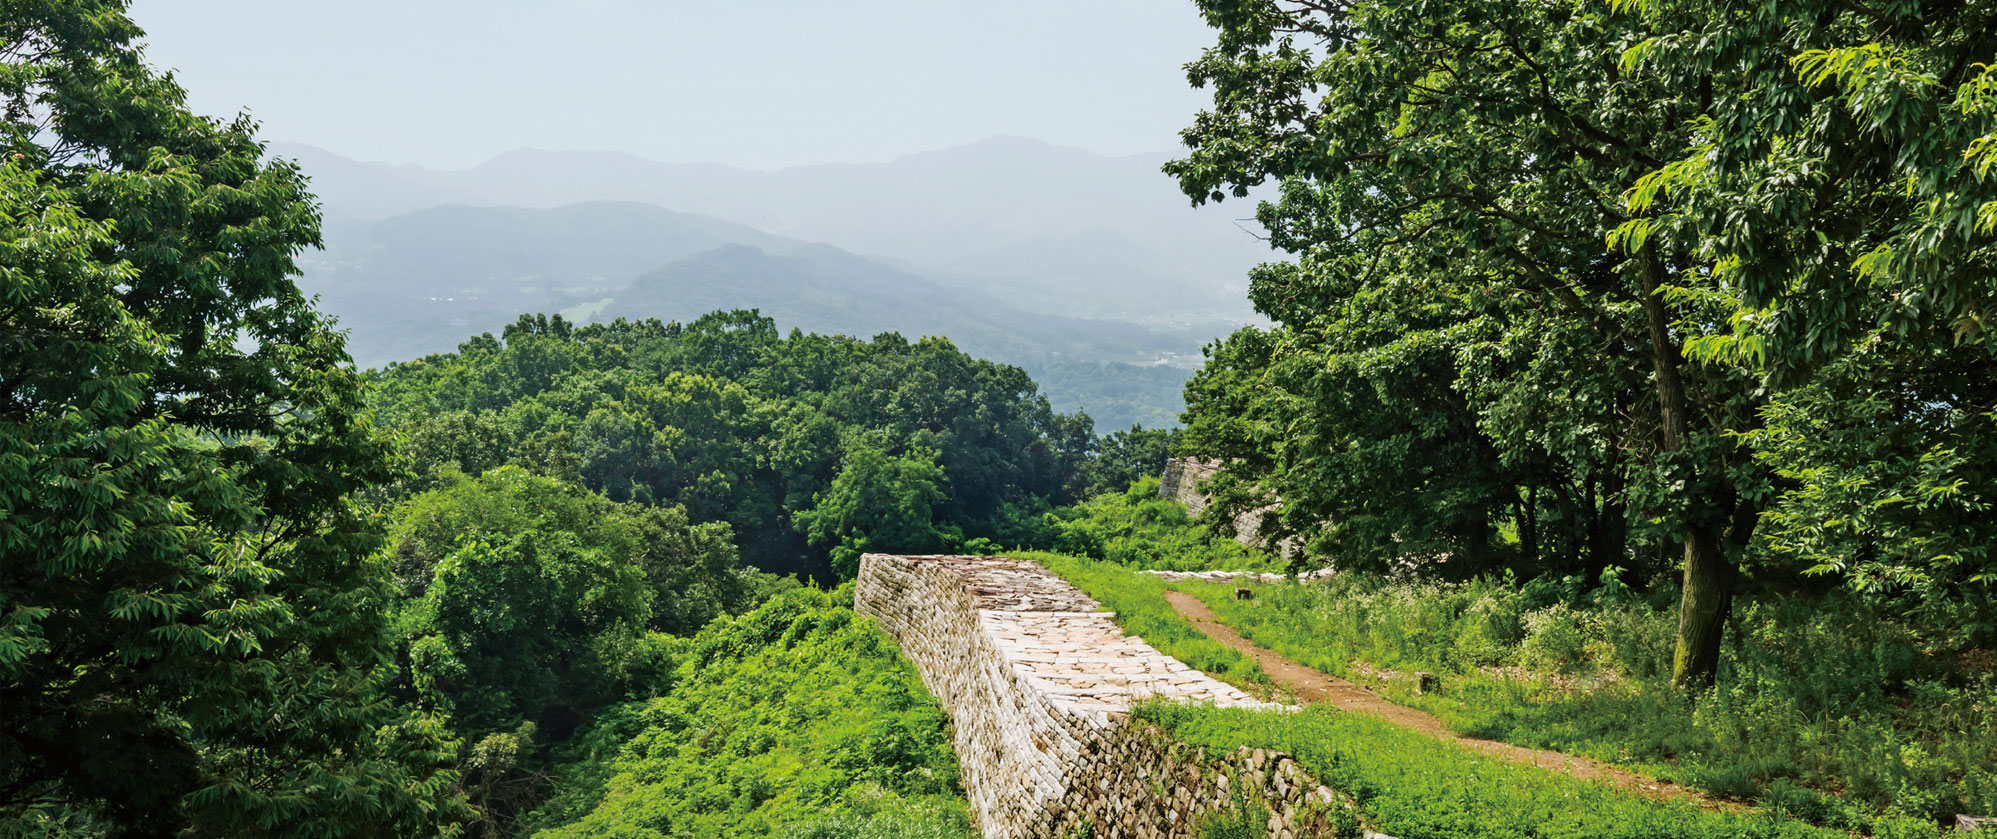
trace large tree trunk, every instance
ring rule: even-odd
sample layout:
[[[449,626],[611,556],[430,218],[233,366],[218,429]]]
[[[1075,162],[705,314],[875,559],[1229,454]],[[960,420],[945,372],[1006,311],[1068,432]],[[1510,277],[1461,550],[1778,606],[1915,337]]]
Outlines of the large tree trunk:
[[[1716,673],[1725,624],[1731,608],[1735,569],[1714,527],[1696,527],[1689,532],[1685,547],[1683,581],[1678,634],[1673,663],[1673,685],[1681,690],[1698,690],[1710,685]]]
[[[1695,514],[1682,525],[1685,542],[1683,587],[1678,636],[1674,653],[1673,684],[1681,690],[1695,690],[1710,685],[1716,672],[1725,622],[1731,609],[1734,569],[1722,541],[1724,522]],[[1666,268],[1652,242],[1639,251],[1642,275],[1642,299],[1656,372],[1656,388],[1661,410],[1663,447],[1670,453],[1682,452],[1688,437],[1689,409],[1680,370],[1681,356],[1669,333],[1669,315],[1658,292],[1664,281]],[[1686,510],[1698,510],[1712,506],[1697,499],[1687,499]],[[1697,492],[1702,482],[1689,480],[1687,490]]]

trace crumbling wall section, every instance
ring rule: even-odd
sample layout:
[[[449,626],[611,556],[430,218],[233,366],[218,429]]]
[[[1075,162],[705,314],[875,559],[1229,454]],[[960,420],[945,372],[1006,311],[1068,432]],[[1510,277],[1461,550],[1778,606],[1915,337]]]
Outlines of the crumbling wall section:
[[[1315,784],[1288,756],[1247,749],[1217,755],[1174,741],[1157,728],[1130,720],[1131,704],[1150,696],[1236,707],[1276,707],[1207,676],[1123,633],[1097,602],[1035,563],[1003,557],[864,555],[854,605],[892,635],[952,717],[956,747],[972,811],[986,839],[1194,839],[1206,820],[1246,802],[1266,819],[1271,839],[1330,835],[1351,807],[1333,791]]]
[[[1217,473],[1220,468],[1220,461],[1192,458],[1168,458],[1161,479],[1159,497],[1176,501],[1186,508],[1195,518],[1210,504],[1210,496],[1200,490],[1200,484]],[[1273,509],[1273,505],[1238,513],[1233,519],[1236,542],[1255,547],[1264,547],[1260,534],[1262,516]]]

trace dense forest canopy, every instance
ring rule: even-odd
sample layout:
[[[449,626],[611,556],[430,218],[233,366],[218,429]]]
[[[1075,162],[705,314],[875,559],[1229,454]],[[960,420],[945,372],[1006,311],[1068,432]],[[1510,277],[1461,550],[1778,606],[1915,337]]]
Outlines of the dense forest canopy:
[[[373,401],[380,422],[405,437],[404,450],[421,477],[455,469],[471,475],[506,463],[580,483],[616,501],[681,506],[694,521],[729,523],[749,564],[768,571],[833,577],[835,556],[840,576],[848,576],[861,549],[944,550],[978,537],[1012,545],[1051,507],[1070,502],[1088,486],[1095,440],[1087,416],[1054,414],[1032,380],[1021,369],[970,358],[940,338],[910,342],[893,333],[867,340],[793,332],[787,337],[754,311],[710,314],[689,324],[625,321],[576,327],[559,317],[525,317],[499,335],[474,338],[454,353],[391,366],[375,375]]]
[[[1354,573],[1250,603],[1229,586],[1206,596],[1238,616],[1269,603],[1259,638],[1359,669],[1391,656],[1483,687],[1484,731],[1677,761],[1745,799],[1800,777],[1834,825],[1912,824],[1916,836],[1989,793],[1997,527],[1997,278],[1997,8],[1987,4],[1521,0],[1197,0],[1219,41],[1187,69],[1215,97],[1166,171],[1195,203],[1240,199],[1273,182],[1256,216],[1288,259],[1255,270],[1249,296],[1271,323],[1219,340],[1186,390],[1186,430],[1097,430],[1087,413],[1058,413],[1028,370],[967,355],[948,339],[784,333],[758,310],[592,323],[533,313],[445,352],[364,372],[295,280],[323,220],[298,167],[270,157],[252,121],[197,117],[172,78],[145,65],[123,0],[29,0],[0,7],[0,735],[0,837],[45,837],[969,836],[945,718],[888,638],[849,607],[861,552],[1041,553],[1179,641],[1225,649],[1169,615],[1164,581],[1132,570],[1330,566]],[[1174,375],[1049,354],[1039,372],[1149,419]],[[1157,493],[1168,453],[1220,460],[1201,519]],[[1512,670],[1556,672],[1557,702],[1521,699]],[[1272,551],[1226,538],[1240,515],[1259,516]],[[1581,668],[1613,659],[1612,680],[1576,689]],[[1854,742],[1824,748],[1796,732],[1836,732]],[[837,276],[802,262],[784,269],[817,283]],[[1793,668],[1799,652],[1858,644]]]
[[[1216,103],[1184,133],[1192,153],[1168,167],[1195,201],[1221,200],[1273,179],[1282,191],[1256,214],[1292,260],[1259,268],[1250,295],[1275,327],[1243,330],[1220,344],[1189,390],[1189,445],[1232,462],[1218,517],[1283,499],[1270,527],[1344,563],[1467,576],[1505,565],[1598,577],[1614,565],[1657,577],[1683,569],[1678,678],[1689,687],[1710,681],[1732,596],[1740,581],[1790,587],[1802,575],[1830,575],[1907,607],[1957,615],[1976,638],[1989,637],[1992,526],[1994,345],[1983,325],[1990,302],[1997,182],[1989,178],[1997,133],[1997,11],[1983,4],[1746,2],[1205,2],[1199,4],[1221,37],[1189,71]]]

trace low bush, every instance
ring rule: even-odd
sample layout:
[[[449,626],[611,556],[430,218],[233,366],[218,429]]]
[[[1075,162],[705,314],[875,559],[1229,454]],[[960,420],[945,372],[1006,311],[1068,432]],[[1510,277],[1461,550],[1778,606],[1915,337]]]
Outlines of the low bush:
[[[1264,551],[1250,548],[1194,522],[1179,503],[1158,497],[1160,481],[1155,477],[1145,477],[1130,485],[1126,490],[1098,495],[1084,502],[1047,514],[1052,546],[1061,553],[1099,559],[1133,567],[1172,570],[1248,569],[1271,570],[1278,566],[1276,558]]]

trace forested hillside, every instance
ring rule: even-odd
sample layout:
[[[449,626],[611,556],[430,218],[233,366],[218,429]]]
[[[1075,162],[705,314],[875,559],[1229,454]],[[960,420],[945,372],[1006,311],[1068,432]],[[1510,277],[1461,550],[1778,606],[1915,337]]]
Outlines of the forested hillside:
[[[977,538],[1012,544],[1042,513],[1080,493],[1094,436],[1085,418],[1055,414],[1023,370],[970,358],[939,338],[912,343],[892,334],[871,341],[777,331],[772,321],[746,311],[705,316],[687,325],[624,321],[578,328],[559,318],[524,318],[501,335],[472,339],[455,352],[395,366],[376,374],[373,401],[379,421],[402,436],[421,485],[452,469],[474,475],[510,463],[580,483],[615,500],[684,507],[694,520],[730,523],[750,564],[769,571],[811,574],[823,581],[850,577],[857,553],[872,544],[938,552]]]
[[[305,272],[300,285],[349,331],[347,348],[361,367],[378,367],[453,349],[467,336],[502,329],[523,313],[563,313],[576,322],[652,319],[687,322],[714,311],[756,308],[784,329],[867,337],[895,331],[910,337],[946,336],[970,353],[1035,369],[1089,370],[1086,375],[1059,375],[1045,384],[1049,398],[1064,412],[1087,410],[1107,428],[1172,425],[1183,405],[1179,393],[1197,348],[1220,328],[1152,328],[1132,323],[1031,313],[982,291],[949,285],[827,245],[799,242],[714,218],[626,202],[595,202],[552,208],[440,206],[370,222],[330,222],[326,249],[301,259]]]
[[[0,839],[521,837],[966,839],[975,836],[951,720],[879,625],[852,608],[862,552],[1016,554],[1070,580],[1160,652],[1301,709],[1138,706],[1132,716],[1180,749],[1288,760],[1316,775],[1315,802],[1400,837],[1937,837],[1960,817],[1997,812],[1997,340],[1997,6],[1967,3],[1195,0],[1216,41],[1185,73],[1214,96],[1156,182],[1199,204],[1249,199],[1280,258],[1252,271],[1247,299],[1268,321],[1210,344],[1175,418],[1182,373],[1114,363],[1177,352],[1157,331],[1043,313],[1189,322],[1198,310],[1091,310],[1080,277],[1121,264],[1124,295],[1201,286],[1220,247],[1145,213],[1082,223],[1121,202],[1129,166],[1013,140],[871,165],[760,172],[533,153],[456,174],[272,154],[253,119],[200,117],[172,75],[147,64],[125,0],[31,0],[0,12]],[[792,229],[570,197],[700,188],[707,205],[796,210]],[[1199,516],[1158,493],[1168,454],[1216,463]],[[1296,839],[1238,795],[1232,813],[1171,834]],[[894,264],[762,232],[849,231],[873,249],[913,248]],[[314,198],[311,167],[324,165],[345,213]],[[556,209],[432,205],[495,196]],[[1260,517],[1263,542],[1231,539],[1240,515]],[[979,183],[1004,201],[934,201]],[[1203,580],[1146,572],[1219,570],[1261,572]],[[1125,776],[1180,794],[1142,765]]]

